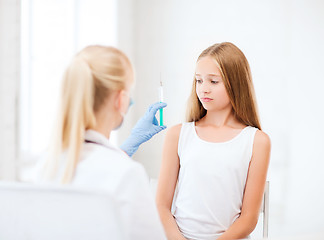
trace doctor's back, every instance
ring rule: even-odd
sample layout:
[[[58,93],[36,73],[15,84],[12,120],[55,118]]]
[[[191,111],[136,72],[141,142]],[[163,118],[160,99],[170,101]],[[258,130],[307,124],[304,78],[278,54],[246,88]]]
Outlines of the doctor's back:
[[[142,165],[134,161],[124,152],[109,142],[110,132],[119,127],[122,123],[130,103],[130,90],[134,81],[132,65],[126,55],[116,48],[100,46],[88,46],[75,56],[66,71],[62,84],[59,112],[48,155],[40,165],[38,181],[57,184],[61,184],[96,190],[105,191],[112,196],[117,204],[121,219],[123,231],[128,239],[140,240],[151,239],[165,239],[165,234],[154,202],[153,195],[150,189],[148,177]]]
[[[71,184],[77,187],[84,187],[88,189],[96,189],[109,192],[115,199],[118,205],[125,231],[130,239],[164,239],[164,231],[161,224],[154,201],[152,193],[149,186],[149,179],[142,165],[129,158],[127,154],[115,147],[99,133],[91,130],[86,131],[86,139],[94,140],[95,143],[83,143],[79,164],[76,169],[74,177]]]

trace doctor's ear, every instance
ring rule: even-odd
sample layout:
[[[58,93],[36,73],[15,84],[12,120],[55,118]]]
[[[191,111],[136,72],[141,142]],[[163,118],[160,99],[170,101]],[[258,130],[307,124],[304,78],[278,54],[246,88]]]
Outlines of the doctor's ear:
[[[116,92],[115,99],[115,106],[116,110],[123,113],[127,112],[128,104],[127,104],[129,100],[127,99],[127,95],[125,90],[120,90]]]

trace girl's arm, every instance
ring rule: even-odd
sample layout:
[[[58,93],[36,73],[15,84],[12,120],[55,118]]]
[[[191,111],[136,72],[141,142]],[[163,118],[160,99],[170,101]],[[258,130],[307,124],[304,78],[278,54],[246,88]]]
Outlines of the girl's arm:
[[[258,219],[263,196],[269,162],[271,145],[270,138],[264,132],[257,130],[254,141],[253,148],[252,158],[250,163],[246,185],[244,193],[241,214],[236,220],[218,240],[231,239],[237,239],[246,238],[254,229],[257,223]]]
[[[180,232],[175,220],[171,212],[171,207],[178,176],[180,164],[178,154],[178,144],[179,136],[181,128],[181,123],[171,128],[167,131],[164,143],[161,167],[157,190],[156,201],[157,206],[163,226],[164,226],[167,237],[170,240],[186,240]]]

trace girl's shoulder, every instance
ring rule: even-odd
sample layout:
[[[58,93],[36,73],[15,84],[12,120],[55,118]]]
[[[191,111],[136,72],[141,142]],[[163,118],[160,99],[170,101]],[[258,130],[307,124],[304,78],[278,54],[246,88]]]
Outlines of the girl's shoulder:
[[[262,131],[258,129],[257,130],[255,134],[255,142],[258,142],[260,144],[264,144],[268,145],[272,143],[271,142],[269,135]]]
[[[258,164],[254,166],[268,166],[270,159],[271,145],[271,141],[269,136],[264,132],[258,129],[255,134],[254,139],[253,146],[251,163],[258,163]]]
[[[270,151],[271,147],[271,140],[269,136],[269,135],[262,131],[258,129],[257,129],[255,133],[253,147],[254,150],[252,151],[254,152],[261,149],[264,151]]]
[[[193,123],[194,122],[182,122],[184,123],[180,123],[173,126],[168,129],[167,134],[168,135],[175,136],[179,137],[182,127],[191,127]]]
[[[192,127],[193,122],[183,122],[185,123],[180,123],[173,126],[168,129],[166,135],[166,141],[169,141],[178,143],[183,128],[187,129],[188,131],[188,128]]]
[[[179,138],[180,132],[181,132],[182,124],[183,123],[178,123],[180,124],[177,124],[169,128],[166,134],[166,137],[169,138]]]

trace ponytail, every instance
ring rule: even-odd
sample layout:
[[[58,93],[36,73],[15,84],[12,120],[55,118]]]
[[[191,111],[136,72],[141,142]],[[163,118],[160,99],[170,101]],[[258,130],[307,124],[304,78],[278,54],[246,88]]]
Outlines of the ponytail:
[[[75,169],[78,162],[80,149],[84,139],[85,128],[90,128],[95,126],[95,118],[93,110],[94,94],[93,77],[90,69],[87,63],[80,57],[75,57],[65,73],[63,80],[60,108],[61,111],[58,115],[57,125],[54,130],[55,135],[53,139],[55,141],[52,146],[53,146],[48,163],[50,166],[47,167],[48,170],[53,169],[50,174],[50,178],[54,177],[57,171],[59,154],[65,149],[67,149],[67,155],[63,176],[61,182],[66,183],[70,182],[74,174]]]

